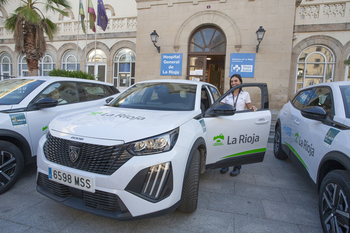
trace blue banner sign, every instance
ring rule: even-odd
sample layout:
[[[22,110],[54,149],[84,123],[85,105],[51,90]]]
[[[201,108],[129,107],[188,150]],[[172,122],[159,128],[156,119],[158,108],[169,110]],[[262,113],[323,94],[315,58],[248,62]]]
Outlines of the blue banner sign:
[[[229,74],[230,78],[233,74],[239,74],[243,77],[253,78],[254,77],[255,63],[255,53],[231,53],[230,60],[230,70]]]
[[[182,70],[182,52],[181,54],[177,53],[173,53],[169,54],[162,54],[161,61],[161,71],[160,75],[166,75],[177,76],[181,76]]]

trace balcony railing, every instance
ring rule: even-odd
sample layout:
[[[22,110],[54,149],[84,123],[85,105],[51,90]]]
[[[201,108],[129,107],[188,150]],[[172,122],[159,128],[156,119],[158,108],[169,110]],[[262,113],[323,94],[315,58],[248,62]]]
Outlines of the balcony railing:
[[[96,25],[96,32],[99,33],[125,32],[136,31],[137,27],[137,17],[130,17],[126,18],[110,18],[105,32],[100,27]],[[78,27],[79,29],[79,34],[82,35],[83,33],[81,26],[81,22],[75,21],[61,21],[56,24],[59,28],[57,35],[63,36],[70,35],[78,35]],[[9,39],[13,38],[13,33],[8,31],[2,26],[0,29],[0,39]],[[93,32],[89,27],[89,21],[85,19],[85,26],[87,34],[92,34]]]
[[[317,0],[315,1],[303,1],[298,7],[296,11],[296,16],[295,25],[323,24],[346,23],[350,22],[350,1],[336,1],[332,0],[324,1]]]

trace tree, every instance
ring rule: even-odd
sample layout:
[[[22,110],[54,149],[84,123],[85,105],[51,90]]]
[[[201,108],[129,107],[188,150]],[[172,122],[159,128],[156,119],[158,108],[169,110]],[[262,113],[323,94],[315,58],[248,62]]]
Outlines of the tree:
[[[1,7],[8,3],[10,1],[8,0],[0,0],[0,7]]]
[[[67,0],[22,0],[21,4],[9,18],[5,20],[5,28],[14,33],[15,49],[19,54],[25,54],[29,72],[29,76],[37,76],[39,68],[39,60],[44,56],[46,49],[46,43],[44,31],[51,42],[53,40],[53,36],[58,30],[57,25],[47,18],[46,18],[41,9],[44,9],[46,12],[51,11],[60,13],[65,16],[69,15],[60,8],[70,9],[71,7]],[[9,0],[0,0],[0,6],[4,3],[9,2]],[[42,8],[38,7],[43,6]]]

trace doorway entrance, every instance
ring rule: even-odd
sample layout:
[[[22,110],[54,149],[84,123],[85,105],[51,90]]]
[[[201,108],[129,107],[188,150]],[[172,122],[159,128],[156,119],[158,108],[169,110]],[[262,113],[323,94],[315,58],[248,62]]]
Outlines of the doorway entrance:
[[[189,80],[195,80],[202,81],[210,83],[214,85],[218,88],[221,93],[223,93],[224,85],[224,77],[226,50],[226,39],[224,35],[221,30],[215,27],[211,26],[205,26],[198,29],[194,32],[190,38],[189,45],[189,49],[188,66],[187,76]]]
[[[106,82],[106,67],[107,59],[106,55],[102,50],[98,49],[97,49],[90,52],[87,58],[87,61],[86,72],[93,75],[98,78],[98,81]]]

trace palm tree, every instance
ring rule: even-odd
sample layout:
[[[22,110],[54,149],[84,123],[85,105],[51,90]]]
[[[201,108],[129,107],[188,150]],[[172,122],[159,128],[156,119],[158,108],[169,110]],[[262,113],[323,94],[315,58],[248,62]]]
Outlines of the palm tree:
[[[0,0],[0,7],[1,7],[7,3],[8,2],[10,1],[8,0]]]
[[[44,31],[51,42],[53,40],[53,36],[58,30],[57,25],[47,18],[46,18],[41,9],[45,9],[46,12],[51,11],[60,13],[67,17],[69,15],[59,8],[62,7],[67,9],[71,8],[67,0],[21,0],[21,6],[16,9],[14,14],[12,14],[9,18],[5,20],[5,28],[14,33],[15,45],[15,50],[21,54],[25,54],[29,72],[28,76],[37,76],[39,68],[39,60],[44,56],[46,49],[46,43]],[[9,0],[0,0],[0,5],[9,2]],[[38,7],[43,6],[43,8]]]

